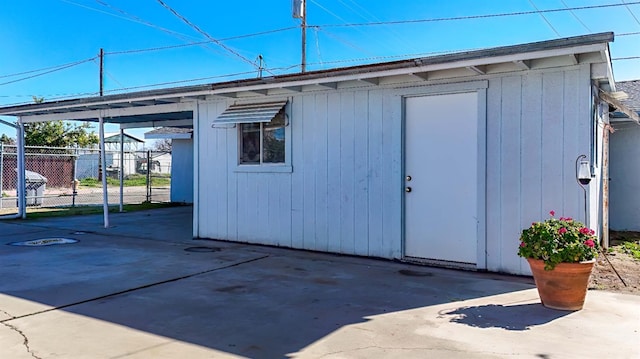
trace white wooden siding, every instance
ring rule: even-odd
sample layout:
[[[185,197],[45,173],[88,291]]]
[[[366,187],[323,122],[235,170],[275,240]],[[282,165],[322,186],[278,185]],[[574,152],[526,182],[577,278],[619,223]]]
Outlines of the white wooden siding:
[[[640,137],[640,126],[632,121],[612,123],[616,130],[610,137],[610,205],[610,227],[615,230],[640,231],[640,185],[638,181],[640,177],[640,169],[637,165],[637,158],[640,158],[640,147],[637,142]]]
[[[199,155],[198,236],[332,252],[388,258],[401,258],[403,229],[403,138],[402,95],[449,93],[466,84],[462,83],[401,88],[366,88],[297,94],[290,98],[290,125],[287,133],[290,149],[292,172],[237,172],[238,128],[212,128],[211,123],[232,101],[200,103],[198,145]],[[490,270],[523,274],[529,273],[525,262],[516,256],[520,231],[532,222],[546,218],[549,210],[555,210],[558,214],[583,219],[581,190],[574,180],[574,160],[580,153],[589,154],[589,113],[590,89],[589,65],[490,77],[486,94],[486,257],[478,260]]]

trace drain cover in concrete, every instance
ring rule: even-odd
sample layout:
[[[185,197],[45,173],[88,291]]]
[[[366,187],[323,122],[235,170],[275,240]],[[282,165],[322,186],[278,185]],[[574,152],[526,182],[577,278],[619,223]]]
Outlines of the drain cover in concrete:
[[[42,238],[44,239],[39,239],[27,241],[15,242],[9,243],[9,245],[18,246],[28,246],[32,247],[37,246],[46,246],[60,244],[69,244],[78,242],[78,240],[66,238]]]
[[[407,269],[402,269],[398,271],[400,274],[408,276],[420,277],[429,276],[433,276],[433,274],[428,272],[424,272],[411,270]]]
[[[201,246],[199,247],[189,247],[184,249],[185,251],[190,252],[214,252],[222,250],[220,248],[212,247],[207,247]]]

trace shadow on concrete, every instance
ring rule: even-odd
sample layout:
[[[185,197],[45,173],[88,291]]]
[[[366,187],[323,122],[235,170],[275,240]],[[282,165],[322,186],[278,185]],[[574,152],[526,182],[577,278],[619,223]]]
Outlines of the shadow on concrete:
[[[0,246],[0,276],[13,279],[0,284],[0,293],[64,309],[59,309],[173,339],[247,357],[266,358],[286,357],[305,348],[339,329],[349,325],[366,322],[372,316],[535,288],[530,281],[496,280],[494,275],[415,266],[393,262],[211,241],[207,245],[222,249],[210,252],[188,252],[184,249],[193,246],[195,242],[136,239],[139,233],[154,233],[140,225],[151,221],[147,213],[139,213],[140,219],[128,218],[129,227],[119,224],[114,234],[88,233],[80,243],[36,249]],[[454,321],[478,327],[500,327],[510,330],[521,330],[550,321],[565,314],[544,309],[537,305],[510,306],[490,305],[458,309],[445,315],[461,315]],[[88,218],[77,227],[66,221],[58,226],[51,220],[39,222],[41,226],[51,228],[48,234],[67,233],[69,229],[91,230],[85,223],[100,222],[95,218]],[[41,325],[57,325],[46,321],[48,316],[30,313],[28,317],[7,322],[18,324],[21,320],[42,321]],[[165,222],[160,237],[173,238]],[[182,225],[189,231],[191,224],[187,222]],[[12,312],[1,303],[0,309]]]
[[[196,276],[172,283],[103,299],[98,303],[88,303],[64,309],[71,312],[123,325],[140,330],[242,356],[254,358],[282,358],[297,352],[345,326],[366,322],[373,316],[510,292],[516,290],[531,289],[530,285],[484,279],[475,274],[426,268],[418,269],[429,274],[421,277],[408,277],[397,270],[407,266],[386,262],[366,261],[339,258],[319,259],[316,255],[296,256],[271,256],[221,271]],[[534,313],[543,314],[543,321],[553,320],[546,313],[533,306]],[[496,323],[504,323],[505,318],[496,317]],[[511,312],[498,315],[519,315]]]
[[[533,304],[511,305],[507,306],[494,304],[468,307],[462,307],[452,311],[441,312],[440,314],[444,316],[455,316],[449,321],[479,328],[500,328],[512,331],[525,331],[530,329],[535,326],[543,325],[572,313],[570,312],[559,311],[547,308],[538,303]]]

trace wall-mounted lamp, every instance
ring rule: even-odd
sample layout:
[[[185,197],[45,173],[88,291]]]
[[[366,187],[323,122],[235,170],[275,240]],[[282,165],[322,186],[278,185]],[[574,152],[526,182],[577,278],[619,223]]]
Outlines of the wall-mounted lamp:
[[[591,180],[590,166],[588,161],[586,159],[586,155],[580,155],[577,160],[577,180],[581,186],[585,186],[589,184]]]
[[[586,155],[582,154],[577,157],[575,166],[576,176],[576,180],[581,188],[583,189],[584,195],[584,219],[586,225],[587,223],[587,193],[586,186],[590,183],[591,179],[591,175],[590,164],[588,160]]]

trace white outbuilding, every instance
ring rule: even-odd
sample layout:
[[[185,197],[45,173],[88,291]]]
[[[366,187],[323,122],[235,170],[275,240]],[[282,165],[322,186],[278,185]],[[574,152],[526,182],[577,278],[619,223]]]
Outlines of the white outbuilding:
[[[617,103],[608,93],[615,91],[608,45],[614,39],[611,32],[535,43],[344,68],[74,100],[0,108],[0,114],[18,116],[21,123],[59,119],[92,120],[120,123],[123,128],[162,125],[173,120],[175,126],[193,126],[193,236],[361,256],[375,257],[516,274],[529,274],[528,264],[516,255],[521,230],[555,210],[557,216],[575,217],[606,236],[607,214],[603,206],[607,193],[607,164],[609,105]],[[583,154],[592,175],[585,193],[576,180],[576,161]]]

